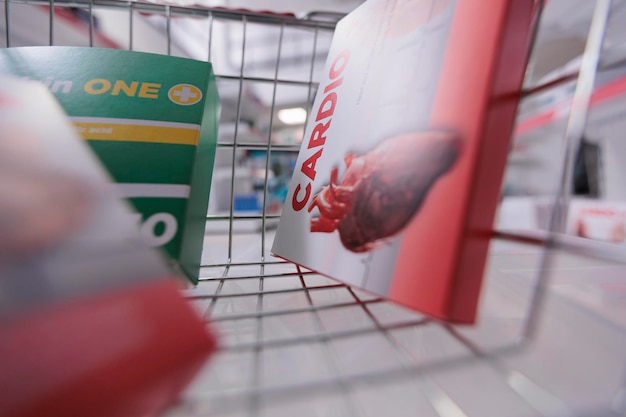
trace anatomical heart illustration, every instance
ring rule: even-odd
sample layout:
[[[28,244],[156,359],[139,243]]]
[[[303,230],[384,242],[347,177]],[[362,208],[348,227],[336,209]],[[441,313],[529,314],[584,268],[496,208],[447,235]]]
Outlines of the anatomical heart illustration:
[[[312,218],[309,231],[330,233],[337,230],[345,248],[354,252],[363,252],[375,249],[386,239],[400,232],[418,210],[431,189],[440,177],[450,170],[457,158],[460,151],[460,141],[454,133],[442,131],[402,134],[383,141],[364,155],[347,154],[344,159],[347,170],[340,181],[337,166],[331,170],[330,183],[314,196],[308,210],[318,209],[321,216]]]

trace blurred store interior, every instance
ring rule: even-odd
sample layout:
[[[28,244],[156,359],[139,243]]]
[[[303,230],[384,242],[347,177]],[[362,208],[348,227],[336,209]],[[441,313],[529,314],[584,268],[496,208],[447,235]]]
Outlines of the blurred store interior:
[[[167,27],[165,16],[136,13],[131,17],[128,10],[97,8],[94,23],[94,45],[160,53],[170,52],[174,55],[213,61],[216,73],[227,76],[219,80],[222,109],[219,141],[240,144],[265,144],[269,141],[275,146],[269,162],[267,213],[279,214],[303,133],[307,109],[315,94],[314,84],[323,65],[332,35],[331,31],[309,31],[287,26],[281,34],[277,25],[247,24],[244,32],[241,24],[176,16]],[[604,240],[623,241],[626,212],[626,163],[626,141],[623,136],[626,129],[626,40],[626,0],[614,0],[609,21],[584,140],[577,153],[572,188],[574,194],[568,224],[568,232]],[[502,193],[503,197],[497,223],[499,228],[545,228],[551,199],[559,187],[564,133],[571,100],[576,85],[575,78],[524,99],[521,103]],[[546,5],[525,84],[530,87],[578,73],[595,2],[587,0],[549,0]],[[225,214],[231,205],[230,186],[234,180],[234,210],[244,212],[260,212],[265,181],[265,150],[238,149],[233,155],[232,146],[218,149],[209,214]],[[174,5],[195,5],[287,13],[303,18],[336,20],[359,5],[359,0],[308,0],[304,1],[270,0],[250,2],[241,0],[207,0],[199,2],[189,0],[168,3]],[[49,14],[47,7],[16,3],[11,5],[11,46],[48,44]],[[89,45],[88,11],[79,7],[55,11],[54,45]],[[254,79],[294,80],[293,86],[281,84],[276,90],[272,84]],[[236,76],[241,72],[247,77],[240,87]],[[0,37],[6,37],[4,19],[0,24]],[[278,69],[276,65],[279,42],[281,46]],[[238,168],[233,181],[233,161]]]
[[[12,0],[6,14],[7,1],[0,3],[0,46],[48,45],[51,31],[54,45],[89,46],[128,49],[212,61],[222,106],[202,262],[208,264],[205,282],[189,294],[205,316],[214,319],[225,349],[185,396],[195,407],[179,415],[213,415],[218,406],[255,407],[267,399],[290,401],[291,389],[300,388],[302,402],[292,408],[249,415],[391,415],[432,415],[419,413],[395,414],[387,407],[430,401],[439,416],[623,416],[626,409],[625,359],[626,291],[624,260],[626,233],[626,0],[613,0],[582,143],[575,150],[569,184],[572,196],[564,228],[575,250],[555,255],[548,265],[545,246],[501,239],[491,246],[479,326],[461,329],[417,315],[366,293],[357,292],[320,275],[303,277],[300,268],[268,256],[304,132],[304,128],[333,36],[332,28],[311,30],[312,25],[265,24],[240,18],[242,9],[334,22],[361,4],[362,0],[149,0],[141,4],[169,4],[171,9],[159,6],[154,14],[133,9],[134,2],[93,0],[93,21],[88,3],[59,0],[52,16],[48,5]],[[521,99],[494,229],[540,235],[548,226],[553,204],[561,186],[565,132],[595,4],[593,0],[547,0],[523,88],[551,85]],[[475,346],[501,347],[521,341],[520,324],[539,316],[544,320],[533,349],[491,365]],[[177,14],[176,7],[193,6],[223,11],[219,19],[193,17],[191,12]],[[351,374],[334,385],[326,384],[322,374],[336,362]],[[409,380],[412,370],[395,357],[389,346],[414,356],[420,380]],[[452,359],[465,355],[479,358],[480,365],[454,368]],[[539,297],[549,271],[551,296]],[[366,412],[354,414],[349,401],[356,398]],[[371,369],[386,385],[362,377]],[[408,381],[406,385],[383,372],[390,369]],[[469,410],[465,415],[447,395]],[[241,13],[229,21],[227,9]],[[428,367],[442,357],[442,368]]]

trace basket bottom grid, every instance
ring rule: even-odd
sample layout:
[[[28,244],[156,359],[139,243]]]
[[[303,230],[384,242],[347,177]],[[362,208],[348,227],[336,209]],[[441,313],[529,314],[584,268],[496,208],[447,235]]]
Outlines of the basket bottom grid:
[[[171,411],[171,416],[228,415],[247,415],[362,416],[386,415],[401,416],[528,416],[611,415],[619,410],[626,367],[626,333],[619,323],[586,307],[563,291],[563,286],[590,284],[599,271],[626,271],[625,266],[559,253],[552,269],[553,281],[538,335],[531,343],[519,343],[542,248],[507,242],[493,242],[481,304],[480,319],[476,326],[449,326],[314,273],[268,257],[264,261],[248,259],[246,265],[219,268],[219,275],[208,276],[194,289],[186,291],[192,304],[211,322],[221,336],[222,349],[185,393],[181,405]],[[616,308],[624,308],[623,299]]]

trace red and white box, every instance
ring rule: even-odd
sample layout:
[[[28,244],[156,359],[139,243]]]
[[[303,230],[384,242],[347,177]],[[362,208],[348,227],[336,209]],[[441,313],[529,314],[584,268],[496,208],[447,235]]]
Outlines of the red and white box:
[[[626,203],[617,201],[574,199],[569,204],[567,231],[569,233],[581,237],[619,244],[626,244]]]
[[[369,0],[341,21],[337,27],[309,120],[272,251],[275,255],[440,319],[463,323],[474,323],[483,272],[526,63],[533,6],[533,0]]]
[[[173,402],[216,348],[216,338],[180,293],[181,286],[160,253],[143,245],[133,212],[114,193],[108,174],[74,129],[54,97],[42,83],[0,76],[0,415],[15,417],[60,417],[79,416],[102,417],[132,417],[153,415]]]

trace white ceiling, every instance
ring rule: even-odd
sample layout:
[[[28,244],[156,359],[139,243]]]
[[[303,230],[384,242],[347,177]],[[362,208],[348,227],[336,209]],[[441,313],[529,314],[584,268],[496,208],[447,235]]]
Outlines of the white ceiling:
[[[533,73],[536,79],[564,65],[571,60],[582,53],[595,3],[593,0],[545,0],[545,7],[543,12],[534,61]],[[235,8],[247,8],[257,10],[269,10],[277,12],[290,12],[300,16],[313,11],[327,11],[343,13],[348,13],[364,1],[362,0],[256,0],[252,2],[248,0],[201,0],[202,4],[209,6],[219,6]],[[608,25],[605,43],[605,48],[615,50],[623,50],[626,56],[626,0],[613,0],[611,17]],[[183,2],[187,1],[197,3],[197,0],[177,0]]]
[[[564,65],[582,53],[584,49],[586,38],[595,4],[594,0],[546,0],[547,4],[543,13],[533,62],[534,78],[538,78]],[[615,56],[621,49],[626,56],[626,0],[613,0],[610,19],[607,28],[604,50],[611,50],[611,54]]]

